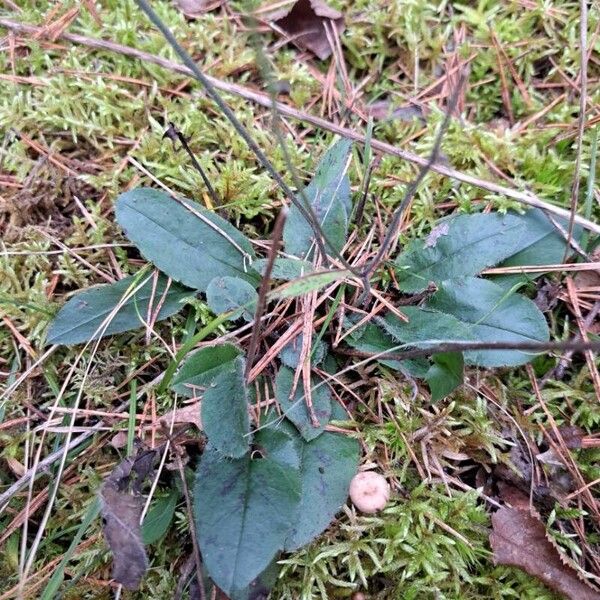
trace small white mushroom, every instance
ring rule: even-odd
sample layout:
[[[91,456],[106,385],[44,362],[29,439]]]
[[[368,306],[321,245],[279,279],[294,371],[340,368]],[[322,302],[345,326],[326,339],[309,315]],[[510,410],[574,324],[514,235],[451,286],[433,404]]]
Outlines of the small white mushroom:
[[[381,475],[372,471],[365,471],[355,475],[350,484],[350,497],[355,507],[361,512],[370,514],[375,513],[385,507],[389,499],[390,493],[390,488],[385,478]]]

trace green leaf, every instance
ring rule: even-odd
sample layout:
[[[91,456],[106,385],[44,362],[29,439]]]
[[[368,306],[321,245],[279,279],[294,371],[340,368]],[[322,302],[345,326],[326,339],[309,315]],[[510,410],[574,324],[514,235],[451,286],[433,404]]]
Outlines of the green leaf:
[[[565,239],[552,223],[544,211],[540,209],[531,209],[518,217],[526,227],[526,233],[521,242],[503,262],[500,266],[540,265],[561,263],[563,259],[567,245]],[[566,232],[568,229],[568,220],[552,217]],[[574,226],[574,240],[580,239],[583,229],[578,225]]]
[[[286,542],[285,551],[293,551],[308,543],[328,527],[335,515],[346,501],[351,479],[357,472],[359,460],[359,445],[357,440],[335,433],[326,432],[311,442],[301,444],[300,465],[301,489],[301,498],[296,517],[290,521],[292,528]]]
[[[425,376],[430,388],[432,401],[436,402],[442,399],[448,395],[457,387],[462,384],[464,371],[464,359],[462,353],[458,352],[449,352],[445,353],[439,353],[432,356],[433,363]]]
[[[434,318],[454,317],[466,327],[474,339],[484,341],[529,342],[544,342],[549,340],[548,326],[542,313],[532,301],[521,295],[512,293],[490,281],[476,278],[467,278],[463,280],[449,281],[442,283],[438,291],[427,304],[427,310],[435,312]],[[516,366],[528,362],[534,358],[534,353],[512,350],[479,350],[465,352],[465,362],[485,367]],[[454,339],[465,339],[458,337]]]
[[[234,277],[224,276],[226,277],[217,277],[210,282],[206,291],[208,305],[215,314],[219,314],[231,311],[235,309],[239,309],[231,316],[229,320],[235,320],[242,317],[248,322],[253,321],[258,295],[254,287],[244,280]]]
[[[278,552],[282,549],[292,521],[296,517],[300,494],[300,485],[298,471],[281,465],[269,458],[251,459],[249,453],[238,459],[226,459],[209,446],[202,455],[197,473],[194,496],[194,509],[198,539],[204,563],[213,581],[228,595],[244,589],[267,568]]]
[[[331,416],[331,400],[328,386],[315,376],[311,377],[312,392],[311,396],[314,413],[320,425],[318,428],[313,426],[312,421],[306,403],[302,378],[298,382],[293,398],[290,398],[293,385],[294,371],[282,365],[276,377],[275,384],[275,396],[286,416],[296,427],[304,439],[309,441],[321,435]]]
[[[181,367],[174,379],[171,387],[176,392],[187,397],[195,397],[199,389],[206,388],[214,384],[216,378],[241,354],[241,350],[232,344],[225,343],[203,348],[190,355]]]
[[[319,289],[335,281],[341,280],[351,276],[351,272],[346,270],[333,270],[329,271],[316,272],[294,280],[280,286],[271,292],[271,296],[275,298],[291,298],[303,295]]]
[[[304,193],[314,212],[325,234],[336,250],[340,251],[345,243],[351,209],[350,186],[346,166],[351,146],[350,140],[342,139],[332,146],[321,160],[317,167],[315,176],[305,189]],[[314,232],[296,207],[292,205],[284,227],[283,237],[287,253],[303,258],[314,254],[311,250],[314,246]],[[301,203],[303,198],[298,194],[298,198]],[[332,251],[327,247],[327,252]]]
[[[401,350],[394,350],[399,344],[389,335],[379,327],[372,323],[368,323],[358,328],[345,338],[346,343],[357,350],[364,352],[376,354],[384,351],[397,352]],[[429,364],[426,358],[422,358],[410,359],[401,361],[388,359],[383,356],[376,361],[388,367],[401,372],[405,372],[414,377],[424,378],[429,368]],[[350,326],[354,323],[349,319]]]
[[[247,452],[251,441],[248,408],[247,391],[244,377],[245,359],[240,356],[223,366],[222,370],[215,378],[211,386],[204,392],[201,404],[201,419],[204,431],[211,445],[226,457],[239,458]]]
[[[526,223],[519,215],[493,213],[485,214],[462,215],[440,222],[426,239],[415,240],[395,261],[397,275],[400,289],[405,292],[419,292],[426,289],[430,282],[438,283],[445,280],[475,275],[485,268],[496,264],[512,254],[526,236]]]
[[[156,320],[162,320],[178,312],[182,307],[182,300],[193,295],[193,291],[172,281],[167,294],[163,297],[168,279],[160,273],[154,291],[152,275],[148,280],[119,310],[101,334],[99,330],[104,322],[136,281],[136,277],[127,277],[115,283],[91,288],[78,293],[65,304],[51,323],[46,341],[51,344],[76,344],[141,327],[147,318],[149,303],[152,311],[162,303]]]
[[[521,242],[513,251],[499,266],[506,267],[528,265],[562,264],[567,245],[565,239],[552,223],[543,210],[539,209],[530,209],[520,217],[526,228],[526,233]],[[519,282],[526,282],[539,277],[541,273],[529,273],[525,274],[496,275],[493,280],[504,288],[508,289]],[[578,241],[582,238],[583,229],[576,224],[573,233],[574,239]],[[566,232],[568,229],[568,220],[552,217]]]
[[[532,301],[525,297],[508,291],[490,281],[477,278],[465,278],[440,283],[439,289],[423,307],[402,307],[402,311],[410,318],[407,324],[391,313],[377,321],[394,339],[403,344],[427,348],[444,342],[465,341],[543,342],[549,340],[549,332],[544,316]],[[486,367],[515,366],[523,364],[531,360],[536,354],[515,350],[479,350],[464,352],[465,362]]]
[[[390,313],[383,318],[379,318],[375,321],[382,326],[386,332],[398,342],[424,348],[437,345],[442,342],[475,340],[475,338],[468,325],[458,319],[452,314],[432,309],[427,306],[422,307],[410,306],[402,307],[402,312],[408,317],[409,321],[405,322],[395,315]]]
[[[205,291],[211,281],[218,276],[240,277],[253,285],[258,285],[258,277],[250,267],[255,255],[249,240],[232,225],[217,215],[186,199],[176,200],[164,192],[149,188],[138,188],[120,195],[115,204],[115,216],[127,236],[138,248],[144,257],[174,279],[198,290]]]
[[[288,467],[298,470],[300,467],[300,451],[301,441],[294,427],[288,421],[284,420],[281,422],[276,422],[260,429],[256,433],[254,442],[254,446],[265,453],[265,457],[270,459],[284,467]],[[275,420],[278,417],[274,411],[270,411],[261,421],[268,423]]]
[[[313,272],[315,267],[309,262],[301,259],[276,257],[273,266],[271,274],[271,278],[289,281]],[[268,259],[258,259],[253,262],[252,266],[259,274],[264,275],[267,265]]]
[[[265,600],[268,596],[271,589],[275,586],[281,567],[277,560],[273,560],[269,566],[248,586],[241,590],[234,590],[229,595],[230,600]]]
[[[160,496],[149,510],[144,519],[142,525],[142,540],[145,545],[152,544],[162,538],[166,533],[173,518],[179,497],[179,492],[175,487],[166,495]]]
[[[279,357],[283,364],[294,369],[299,365],[300,357],[304,336],[301,334],[292,340],[283,348],[279,354]],[[324,359],[327,348],[327,345],[322,341],[318,341],[315,345],[316,336],[312,336],[312,354],[311,365],[317,365]]]

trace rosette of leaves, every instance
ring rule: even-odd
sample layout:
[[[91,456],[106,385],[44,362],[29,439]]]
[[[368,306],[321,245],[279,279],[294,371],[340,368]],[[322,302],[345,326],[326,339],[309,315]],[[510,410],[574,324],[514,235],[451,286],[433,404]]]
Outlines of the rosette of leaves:
[[[355,439],[325,430],[331,419],[346,417],[331,397],[327,382],[314,374],[310,382],[311,409],[303,379],[294,375],[300,366],[302,338],[283,348],[278,372],[271,384],[280,411],[263,414],[259,424],[250,419],[253,391],[245,380],[246,362],[244,350],[231,343],[216,343],[186,356],[170,384],[175,393],[201,398],[201,419],[208,442],[197,467],[194,497],[197,536],[207,574],[229,597],[241,600],[271,579],[279,552],[300,548],[324,530],[346,500],[350,480],[358,468],[359,446]],[[464,364],[488,367],[518,366],[534,356],[517,350],[485,350],[435,354],[436,345],[450,341],[546,341],[549,336],[545,318],[530,299],[516,292],[515,280],[482,278],[481,271],[494,265],[542,264],[561,260],[565,241],[540,210],[523,214],[473,214],[442,220],[426,239],[413,241],[393,262],[401,292],[417,295],[434,284],[436,291],[419,304],[400,307],[404,317],[388,312],[357,328],[350,318],[351,332],[344,341],[362,352],[393,354],[378,359],[383,365],[428,380],[434,400],[441,399],[462,383]],[[118,282],[85,290],[68,301],[51,324],[47,341],[59,344],[81,343],[151,324],[176,313],[190,296],[205,294],[208,305],[220,318],[253,320],[260,278],[267,261],[256,258],[249,240],[227,221],[187,199],[177,199],[154,189],[140,188],[121,195],[116,202],[116,218],[130,240],[159,271],[144,271]],[[328,240],[327,251],[339,252],[346,242],[351,211],[350,184],[347,172],[351,143],[341,140],[326,153],[303,194]],[[317,269],[315,231],[296,207],[292,207],[283,231],[286,258],[276,257],[271,278],[285,282],[272,297],[294,297],[341,279],[348,272]],[[312,339],[311,364],[328,363],[330,358],[322,331]],[[432,357],[408,361],[392,355],[409,347],[430,350]]]
[[[538,208],[522,214],[476,214],[455,216],[441,221],[426,238],[414,240],[395,260],[394,267],[399,288],[404,293],[420,293],[432,287],[436,290],[417,306],[400,307],[406,322],[391,313],[375,319],[370,323],[352,331],[347,340],[351,346],[364,352],[397,354],[409,348],[426,348],[449,342],[546,342],[549,338],[549,330],[544,316],[531,299],[516,291],[528,280],[523,276],[500,276],[489,279],[480,276],[482,271],[493,266],[543,265],[561,261],[566,249],[566,242],[559,228]],[[383,356],[378,360],[387,366],[428,380],[434,401],[441,399],[462,383],[464,364],[486,367],[506,367],[522,365],[536,357],[535,353],[516,350],[474,350],[433,354],[429,366],[420,361],[399,361]],[[582,233],[576,228],[576,237]]]
[[[254,585],[264,585],[273,573],[273,562],[280,552],[302,547],[325,529],[346,500],[350,481],[358,469],[359,451],[358,441],[324,429],[336,411],[328,386],[316,376],[311,383],[311,395],[319,426],[315,428],[306,405],[303,383],[295,384],[293,367],[298,366],[300,338],[282,350],[282,365],[274,384],[282,414],[267,413],[258,427],[249,419],[249,404],[252,393],[244,378],[246,363],[244,352],[234,344],[215,344],[188,355],[170,385],[177,394],[201,397],[201,420],[208,443],[197,468],[194,498],[196,529],[206,571],[216,585],[233,598],[247,598]],[[127,237],[160,271],[143,271],[135,276],[80,292],[65,304],[50,326],[49,343],[75,344],[130,330],[175,314],[190,296],[205,294],[208,305],[216,314],[253,321],[261,267],[247,238],[224,219],[186,199],[176,199],[158,190],[142,188],[120,195],[114,212]],[[346,169],[351,145],[343,140],[326,154],[306,192],[319,222],[338,251],[346,239],[350,208],[350,189]],[[314,239],[311,229],[292,208],[285,235],[298,258],[277,259],[272,277],[289,282],[281,294],[292,297],[334,281],[337,275],[314,273],[312,262],[301,259],[313,256]],[[315,341],[314,363],[324,360],[326,349],[324,341]],[[302,275],[317,277],[302,282]],[[338,408],[337,417],[346,418]]]

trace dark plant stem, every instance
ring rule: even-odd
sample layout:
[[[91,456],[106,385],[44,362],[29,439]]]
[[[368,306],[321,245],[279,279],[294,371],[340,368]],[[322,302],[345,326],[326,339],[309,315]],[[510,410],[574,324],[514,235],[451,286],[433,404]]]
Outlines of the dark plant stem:
[[[262,277],[259,289],[253,327],[247,354],[245,374],[246,381],[248,380],[257,350],[261,326],[261,318],[266,306],[267,295],[273,267],[282,235],[285,222],[287,215],[287,208],[283,207],[276,220],[272,236],[272,242],[269,251],[265,271]]]
[[[176,126],[171,122],[169,122],[169,126],[162,137],[168,137],[175,145],[175,139],[179,140],[182,146],[187,153],[194,167],[200,174],[211,198],[215,206],[220,206],[221,202],[211,183],[188,144],[186,138]]]
[[[397,235],[399,226],[403,216],[413,198],[421,183],[434,164],[437,162],[442,141],[449,124],[465,79],[463,74],[459,80],[449,102],[443,122],[435,139],[432,151],[426,163],[422,165],[417,176],[412,182],[408,188],[400,204],[393,214],[392,220],[387,230],[386,234],[377,254],[369,264],[364,268],[363,275],[368,277],[374,272],[384,259]]]
[[[433,345],[426,348],[418,348],[397,352],[393,349],[376,353],[338,348],[338,352],[345,355],[363,358],[383,358],[387,360],[402,360],[431,355],[443,352],[458,352],[472,350],[516,350],[536,352],[553,351],[563,351],[582,352],[590,350],[595,351],[600,350],[600,342],[587,342],[575,339],[559,342],[522,342],[514,343],[501,341],[495,342],[450,342]]]
[[[219,94],[211,82],[200,70],[195,62],[178,42],[171,31],[150,6],[146,0],[136,0],[138,5],[151,21],[159,30],[197,80],[201,83],[209,97],[212,99],[232,125],[236,131],[245,142],[261,164],[269,173],[288,199],[295,205],[313,230],[316,241],[322,253],[326,255],[323,241],[331,248],[333,254],[339,255],[321,228],[311,208],[307,209],[297,199],[292,191],[245,128]]]

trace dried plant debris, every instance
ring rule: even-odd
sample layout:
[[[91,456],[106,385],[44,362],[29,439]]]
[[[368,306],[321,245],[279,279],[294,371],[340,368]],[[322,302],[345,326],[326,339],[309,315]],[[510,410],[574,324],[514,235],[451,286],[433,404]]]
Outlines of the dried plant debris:
[[[128,589],[137,590],[148,565],[146,553],[142,539],[140,523],[144,502],[141,492],[142,484],[152,470],[155,455],[154,451],[140,450],[135,457],[128,458],[121,462],[106,479],[99,493],[104,534],[113,555],[113,579]]]
[[[367,113],[370,116],[376,121],[383,121],[398,120],[406,122],[411,122],[417,119],[422,122],[426,122],[423,108],[418,105],[410,103],[400,106],[395,107],[392,100],[386,99],[374,101],[366,107]]]
[[[225,0],[174,0],[175,5],[187,18],[196,18],[204,14],[221,6]]]
[[[279,10],[270,13],[267,18],[275,24],[277,29],[287,35],[292,43],[303,50],[309,50],[322,60],[327,58],[333,53],[326,28],[331,26],[340,34],[344,29],[344,20],[342,14],[320,0],[298,0],[298,1]]]
[[[557,549],[547,537],[543,523],[524,508],[513,508],[503,507],[492,516],[493,533],[489,536],[494,555],[494,561],[498,564],[508,565],[517,567],[540,580],[550,588],[572,600],[600,600],[600,593],[591,588],[580,579],[575,569],[568,565],[565,558],[562,558]]]

